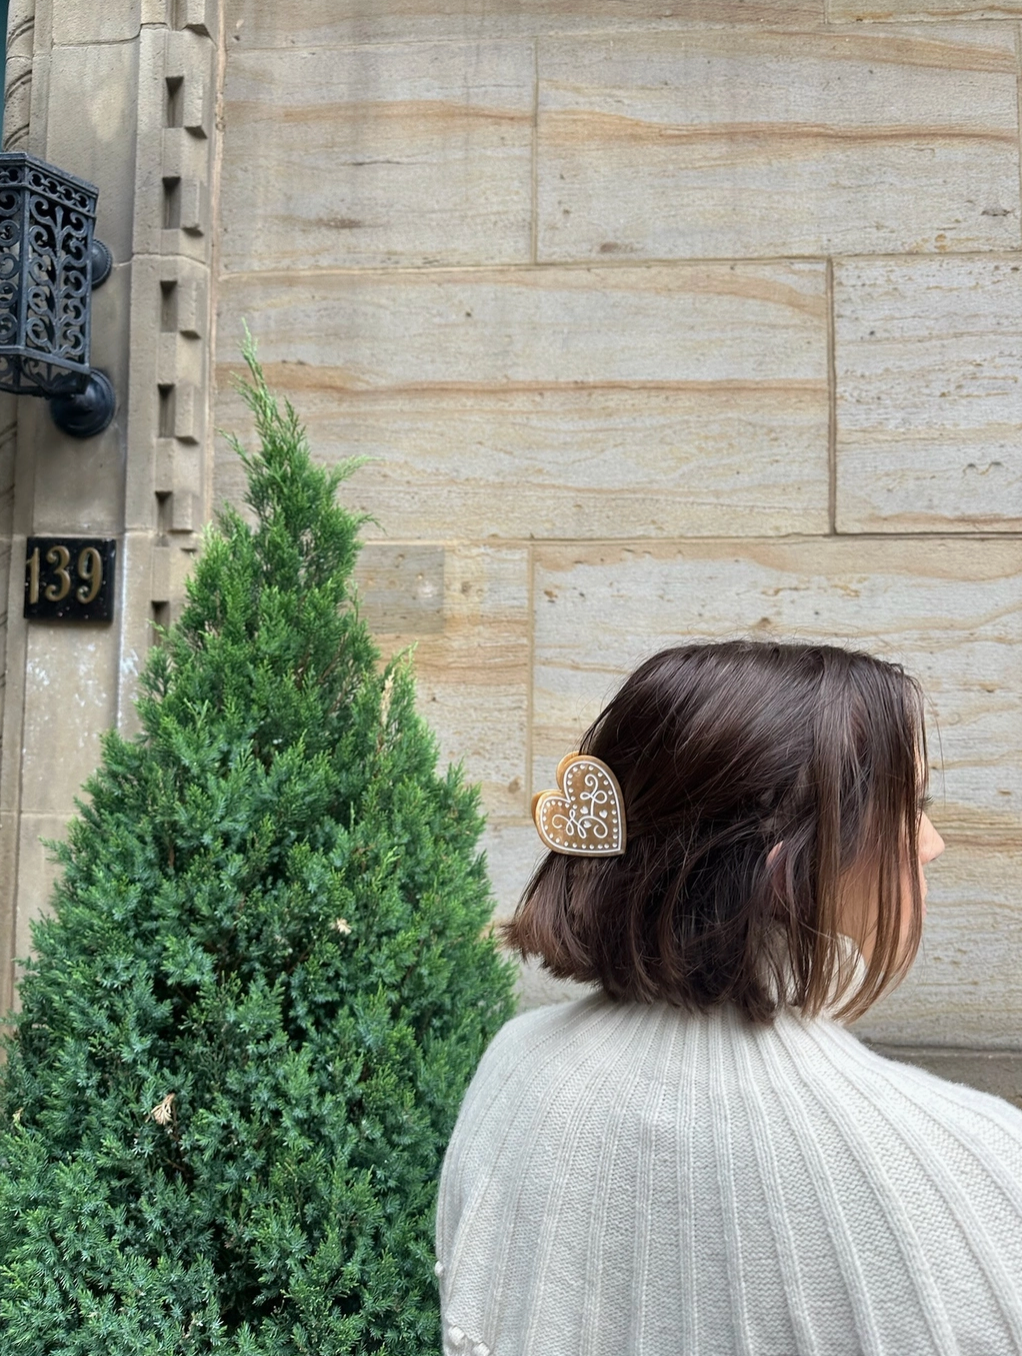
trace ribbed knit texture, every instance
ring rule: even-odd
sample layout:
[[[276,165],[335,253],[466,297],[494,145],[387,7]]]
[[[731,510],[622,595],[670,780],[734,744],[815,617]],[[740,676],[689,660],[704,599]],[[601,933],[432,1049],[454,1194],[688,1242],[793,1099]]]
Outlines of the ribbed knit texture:
[[[1000,1100],[874,1055],[836,1021],[783,1015],[770,1027],[753,1027],[732,1009],[697,1017],[665,1006],[620,1005],[597,996],[524,1014],[508,1024],[491,1044],[467,1093],[444,1164],[436,1223],[445,1354],[455,1356],[873,1356],[1007,1356],[1022,1352],[1022,1113]]]

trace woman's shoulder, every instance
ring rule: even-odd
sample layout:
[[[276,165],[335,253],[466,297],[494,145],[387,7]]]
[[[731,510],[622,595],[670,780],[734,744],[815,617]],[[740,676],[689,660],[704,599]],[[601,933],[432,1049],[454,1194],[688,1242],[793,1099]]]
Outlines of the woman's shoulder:
[[[754,1025],[733,1010],[694,1014],[661,1004],[617,1003],[597,992],[576,1000],[527,1010],[505,1023],[485,1052],[463,1107],[463,1120],[485,1114],[499,1124],[531,1102],[543,1108],[544,1120],[569,1122],[584,1101],[588,1114],[606,1114],[641,1122],[677,1107],[672,1123],[680,1128],[690,1125],[685,1106],[702,1106],[701,1124],[723,1114],[732,1126],[758,1107],[773,1131],[790,1136],[797,1128],[843,1152],[845,1141],[877,1145],[893,1141],[908,1147],[941,1144],[941,1153],[988,1156],[1015,1164],[1022,1174],[1022,1111],[1007,1102],[875,1053],[845,1027],[827,1018],[806,1020],[789,1010],[769,1024]]]
[[[808,1022],[789,1016],[781,1020],[787,1028],[798,1027],[803,1039],[812,1044],[820,1055],[837,1068],[845,1070],[848,1076],[865,1085],[873,1084],[878,1094],[913,1090],[916,1095],[928,1097],[934,1110],[946,1110],[952,1113],[975,1111],[986,1114],[1003,1115],[1008,1123],[1022,1127],[1022,1110],[1002,1098],[980,1091],[969,1085],[944,1078],[920,1066],[878,1052],[853,1029],[829,1018]]]
[[[848,1083],[892,1114],[897,1109],[956,1135],[977,1136],[1013,1146],[1022,1154],[1022,1109],[1002,1098],[944,1078],[917,1066],[884,1056],[868,1047],[852,1033],[841,1027],[826,1032],[822,1044],[831,1043],[838,1053],[838,1062]]]
[[[1022,1221],[1022,1111],[1006,1101],[876,1053],[845,1028],[828,1020],[806,1023],[784,1019],[773,1035],[788,1070],[772,1090],[780,1112],[800,1128],[800,1150],[807,1164],[844,1182],[860,1181],[859,1195],[867,1192],[878,1202],[901,1203],[908,1217],[934,1221],[946,1207],[952,1211],[941,1226],[948,1238],[957,1231],[973,1238],[988,1233],[1012,1253],[1014,1267],[1021,1265],[1019,1226]]]
[[[520,1012],[501,1027],[485,1050],[476,1078],[495,1068],[508,1070],[519,1064],[532,1062],[540,1050],[545,1051],[549,1057],[554,1051],[585,1041],[586,1035],[599,1021],[600,1014],[612,1006],[600,993],[594,993],[572,1000],[530,1008]]]

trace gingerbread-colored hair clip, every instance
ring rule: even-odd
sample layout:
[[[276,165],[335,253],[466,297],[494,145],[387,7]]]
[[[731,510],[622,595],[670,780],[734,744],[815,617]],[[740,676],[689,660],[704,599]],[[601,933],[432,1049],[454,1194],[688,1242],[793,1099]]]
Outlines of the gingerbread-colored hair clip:
[[[623,854],[626,846],[626,827],[621,789],[615,775],[606,764],[588,754],[572,753],[561,759],[556,774],[558,789],[538,792],[533,797],[532,814],[540,838],[549,849],[558,853],[581,856],[610,856]]]

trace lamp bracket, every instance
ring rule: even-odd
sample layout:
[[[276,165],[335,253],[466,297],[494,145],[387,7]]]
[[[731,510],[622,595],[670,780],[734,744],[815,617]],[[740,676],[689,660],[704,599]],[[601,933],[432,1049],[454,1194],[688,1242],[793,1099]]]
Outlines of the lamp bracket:
[[[113,419],[116,407],[116,399],[113,386],[106,374],[97,368],[90,372],[86,388],[78,394],[51,397],[48,402],[52,419],[57,428],[69,436],[78,439],[86,439],[96,436],[107,428]]]

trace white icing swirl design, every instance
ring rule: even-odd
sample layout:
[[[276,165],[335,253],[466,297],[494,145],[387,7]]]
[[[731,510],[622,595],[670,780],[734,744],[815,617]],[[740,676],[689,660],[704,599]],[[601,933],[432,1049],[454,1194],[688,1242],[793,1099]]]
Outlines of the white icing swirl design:
[[[560,791],[541,792],[536,798],[534,817],[541,838],[548,847],[557,852],[579,855],[595,854],[616,855],[624,851],[624,819],[619,786],[611,770],[599,760],[575,753],[562,760],[557,772]]]

